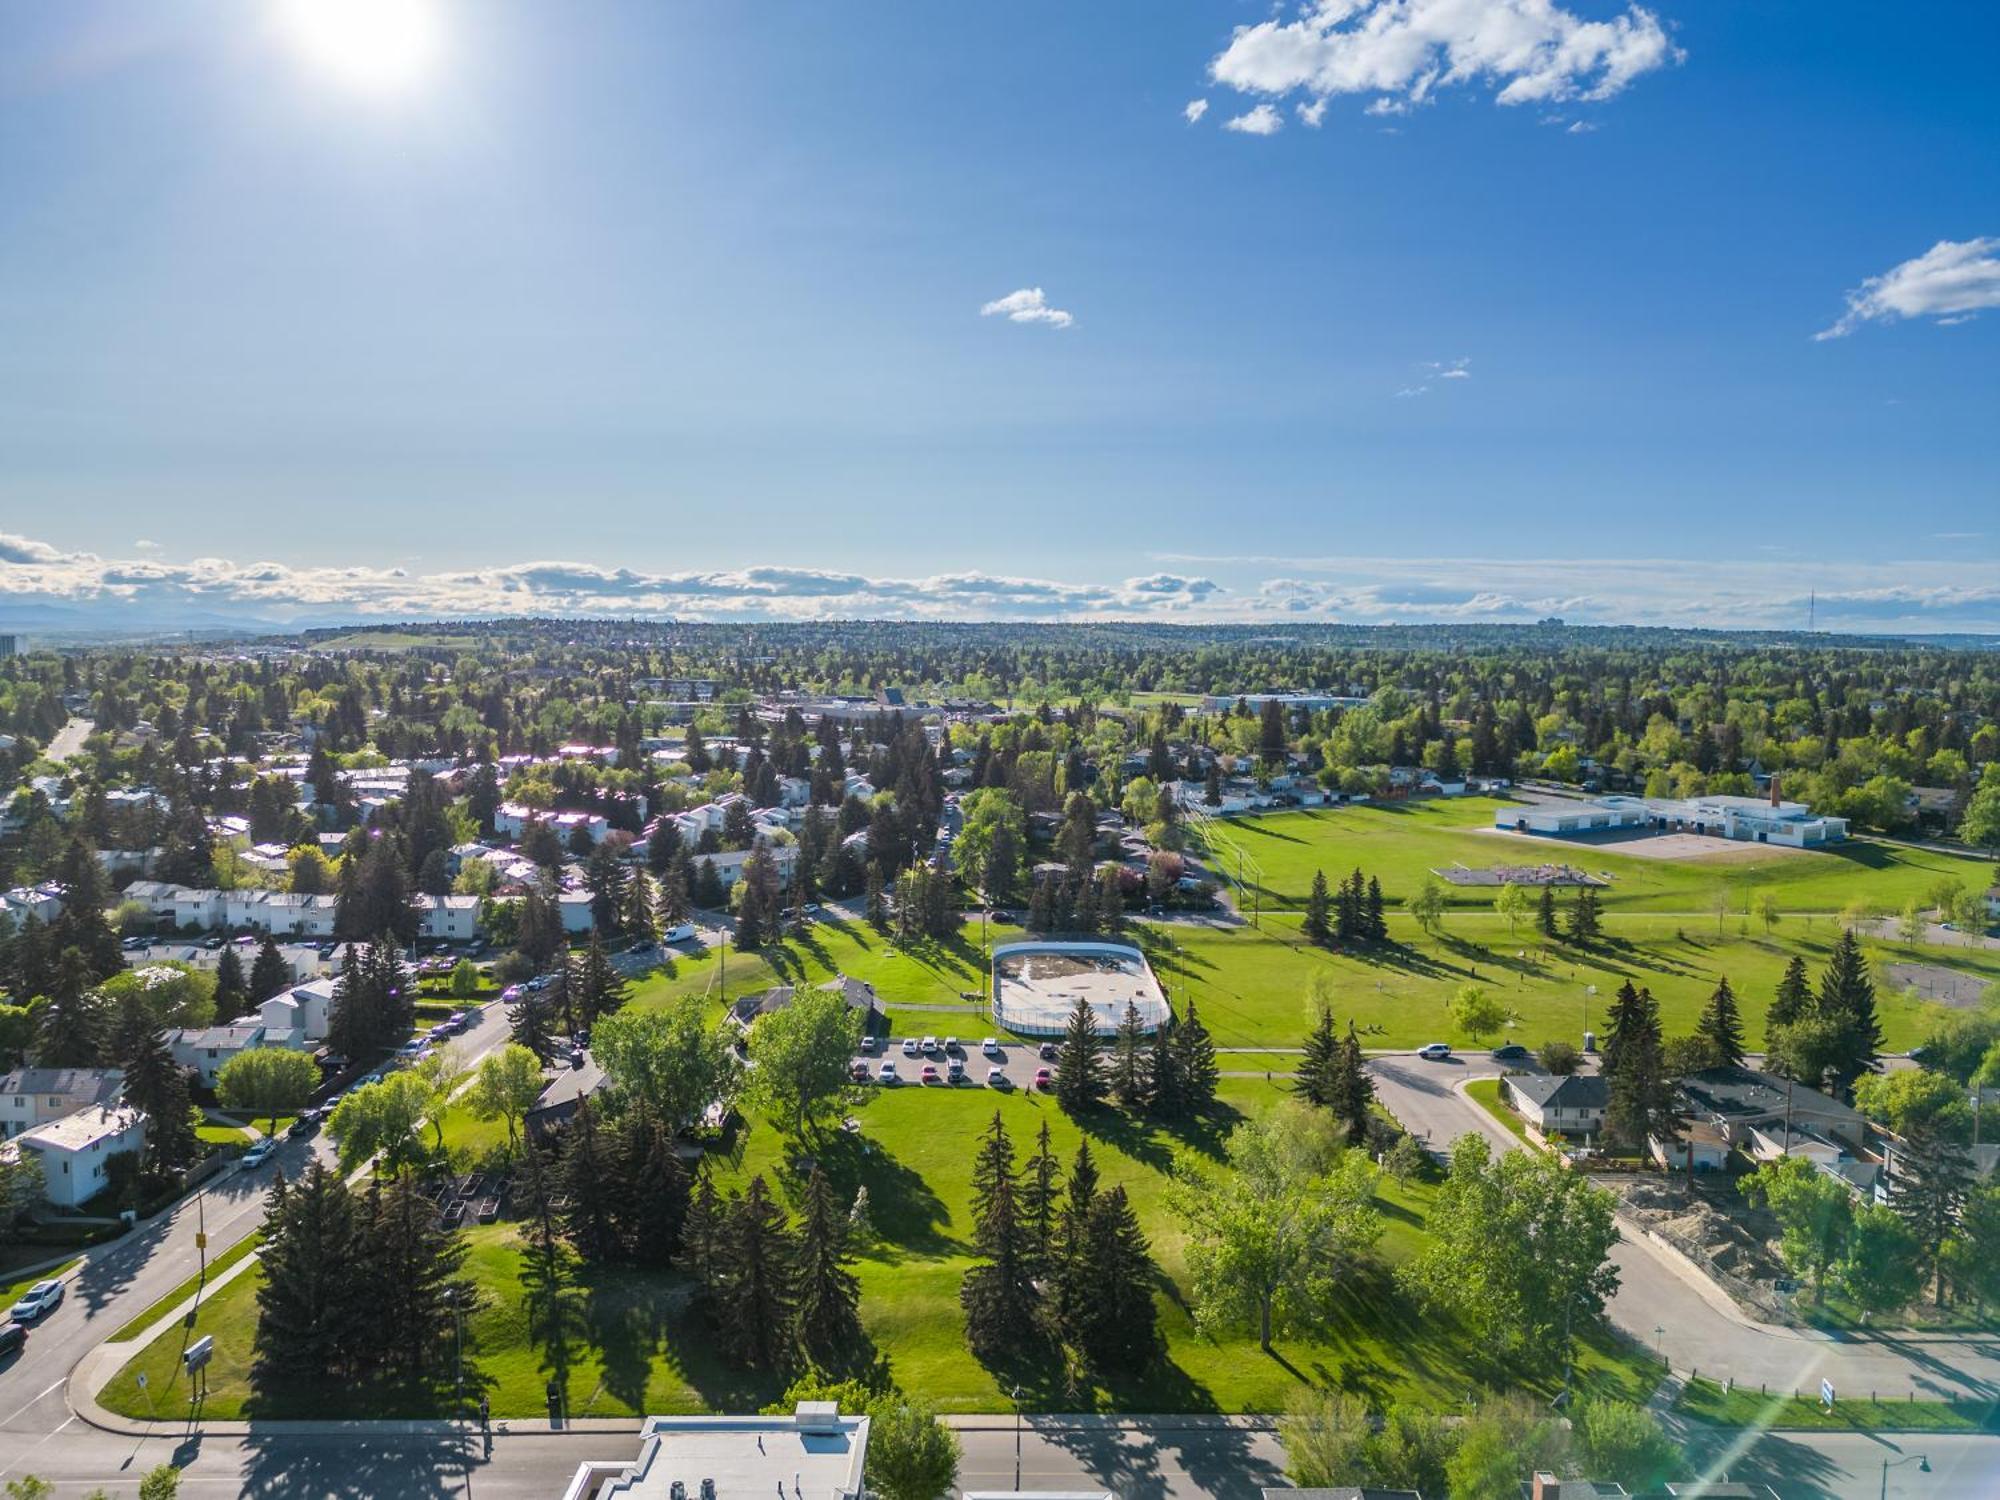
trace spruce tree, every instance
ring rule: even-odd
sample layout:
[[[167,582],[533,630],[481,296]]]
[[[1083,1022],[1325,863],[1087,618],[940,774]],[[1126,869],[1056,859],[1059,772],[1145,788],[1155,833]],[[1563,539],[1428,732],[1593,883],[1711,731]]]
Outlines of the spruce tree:
[[[280,1178],[267,1209],[259,1259],[262,1281],[256,1294],[259,1313],[253,1337],[253,1380],[259,1389],[288,1385],[305,1390],[349,1372],[371,1328],[373,1287],[369,1283],[366,1246],[353,1194],[342,1177],[315,1160],[296,1186],[287,1187]]]
[[[1973,1176],[1972,1162],[1963,1144],[1933,1119],[1910,1129],[1900,1149],[1892,1157],[1894,1172],[1890,1185],[1890,1205],[1909,1228],[1917,1246],[1921,1263],[1932,1282],[1934,1306],[1942,1308],[1946,1301],[1947,1246],[1957,1233]]]
[[[1219,1070],[1212,1041],[1205,1027],[1199,1020],[1195,1002],[1190,998],[1185,1017],[1173,1028],[1172,1043],[1176,1050],[1178,1063],[1177,1069],[1188,1115],[1204,1114],[1213,1107],[1219,1082]]]
[[[1326,1104],[1345,1126],[1349,1143],[1358,1145],[1365,1139],[1375,1092],[1365,1066],[1365,1059],[1351,1018],[1345,1036],[1339,1043],[1332,1060]]]
[[[1050,1126],[1045,1118],[1038,1133],[1036,1150],[1024,1165],[1019,1184],[1019,1209],[1035,1274],[1042,1274],[1051,1264],[1057,1246],[1063,1193],[1061,1167],[1052,1150]]]
[[[596,1109],[588,1098],[579,1100],[574,1114],[563,1130],[559,1179],[567,1202],[562,1215],[563,1228],[571,1243],[586,1262],[602,1264],[618,1258],[622,1247],[619,1232],[621,1171],[615,1138],[600,1128]]]
[[[292,971],[273,937],[266,934],[259,948],[248,978],[248,997],[251,1005],[260,1005],[263,1001],[283,992],[291,986]]]
[[[1852,929],[1844,929],[1836,942],[1818,993],[1818,1014],[1839,1026],[1839,1055],[1831,1073],[1836,1092],[1843,1098],[1851,1096],[1853,1085],[1862,1073],[1876,1070],[1883,1038],[1877,1015],[1875,991],[1866,960]]]
[[[367,1281],[375,1327],[370,1343],[384,1362],[414,1371],[423,1371],[454,1328],[454,1298],[470,1291],[457,1280],[467,1252],[464,1239],[438,1226],[436,1204],[425,1197],[414,1175],[404,1172],[383,1187],[381,1178],[373,1179],[361,1221],[366,1242]]]
[[[1789,962],[1766,1016],[1767,1034],[1771,1028],[1791,1025],[1804,1018],[1812,1011],[1814,1002],[1804,958],[1794,953]]]
[[[1608,1085],[1607,1130],[1643,1154],[1651,1137],[1668,1144],[1679,1137],[1673,1109],[1673,1083],[1665,1077],[1662,1036],[1656,1002],[1646,989],[1635,990],[1628,980],[1621,988],[1612,1013],[1610,1035],[1604,1049],[1604,1072]]]
[[[46,1068],[87,1068],[99,1065],[107,1039],[103,1005],[98,995],[90,989],[91,978],[79,949],[65,949],[56,964],[56,976],[37,1021],[35,1051],[37,1065]]]
[[[1147,1040],[1136,1004],[1128,1000],[1114,1043],[1110,1085],[1124,1108],[1134,1111],[1145,1108],[1150,1092]]]
[[[1384,895],[1378,878],[1370,877],[1368,881],[1365,908],[1364,939],[1374,942],[1386,942],[1388,938]]]
[[[1696,1034],[1710,1044],[1726,1066],[1739,1067],[1743,1064],[1745,1053],[1743,1029],[1736,999],[1725,975],[1720,981],[1705,1006],[1696,1026]]]
[[[512,1042],[530,1050],[539,1058],[545,1060],[555,1052],[552,1008],[549,1000],[542,991],[524,990],[520,998],[507,1012]]]
[[[1078,1342],[1078,1330],[1089,1315],[1089,1305],[1098,1290],[1092,1283],[1088,1246],[1088,1227],[1097,1195],[1099,1176],[1086,1138],[1081,1140],[1067,1180],[1056,1254],[1048,1275],[1053,1284],[1051,1305],[1056,1327],[1066,1340]]]
[[[584,951],[574,967],[574,998],[576,1013],[585,1026],[593,1026],[604,1016],[615,1013],[629,996],[629,985],[623,974],[612,963],[597,930],[593,928]]]
[[[1317,1007],[1317,1019],[1304,1045],[1302,1057],[1296,1071],[1293,1086],[1295,1092],[1315,1106],[1325,1107],[1333,1103],[1334,1077],[1339,1045],[1331,1008],[1323,1003]]]
[[[1553,885],[1545,884],[1541,888],[1537,907],[1536,928],[1543,937],[1552,939],[1558,936],[1557,909]]]
[[[803,1214],[797,1237],[797,1262],[795,1270],[796,1322],[799,1347],[808,1362],[819,1369],[832,1370],[854,1363],[853,1357],[864,1341],[858,1316],[859,1282],[849,1267],[847,1249],[848,1220],[824,1174],[815,1163],[806,1183]]]
[[[1330,906],[1327,882],[1323,870],[1315,870],[1302,927],[1303,936],[1311,943],[1323,946],[1332,941],[1333,931],[1329,920]],[[1343,918],[1345,918],[1345,887],[1343,886]]]
[[[248,998],[248,989],[239,950],[234,943],[225,944],[219,956],[214,989],[214,1014],[220,1022],[232,1019],[243,1012]]]
[[[1129,1373],[1142,1369],[1157,1356],[1160,1344],[1153,1291],[1159,1276],[1142,1229],[1123,1186],[1115,1186],[1097,1196],[1089,1211],[1083,1242],[1081,1283],[1090,1290],[1073,1311],[1073,1325],[1065,1331],[1093,1369]]]
[[[634,868],[626,892],[625,906],[620,923],[627,936],[640,943],[649,943],[657,940],[659,931],[656,921],[656,901],[653,882],[643,868]]]
[[[670,1264],[680,1252],[689,1203],[689,1182],[670,1133],[650,1110],[641,1104],[627,1109],[619,1126],[620,1183],[616,1203],[621,1237],[628,1257],[640,1265],[660,1267]]]
[[[149,1029],[133,1039],[118,1061],[124,1072],[125,1099],[147,1115],[145,1155],[148,1166],[155,1171],[173,1171],[191,1165],[201,1152],[195,1129],[187,1074],[173,1061],[169,1048],[156,1032]]]
[[[970,1174],[972,1222],[976,1240],[981,1231],[979,1227],[989,1215],[991,1205],[1003,1186],[1012,1182],[1014,1171],[1013,1148],[1001,1112],[996,1108],[990,1123],[982,1132],[975,1152]]]
[[[727,1226],[724,1221],[724,1206],[718,1198],[709,1173],[703,1169],[690,1199],[682,1228],[681,1256],[684,1267],[695,1283],[699,1301],[712,1313],[717,1305],[721,1274],[721,1249]]]
[[[1586,886],[1579,890],[1570,910],[1568,932],[1570,940],[1579,944],[1586,944],[1595,940],[1600,934],[1599,902],[1596,889]]]
[[[689,920],[691,913],[691,862],[684,847],[676,852],[672,863],[659,880],[656,908],[659,930],[663,932],[671,931]]]
[[[1034,1325],[1033,1252],[1021,1215],[1012,1165],[1012,1149],[997,1111],[993,1124],[983,1137],[975,1163],[974,1240],[984,1259],[966,1272],[960,1287],[968,1344],[979,1358],[991,1360],[1020,1355]]]
[[[1066,1113],[1075,1114],[1094,1108],[1101,1102],[1105,1091],[1095,1013],[1087,1001],[1080,995],[1068,1020],[1059,1049],[1054,1091],[1057,1102]]]
[[[1150,1084],[1148,1108],[1156,1116],[1171,1121],[1183,1118],[1189,1109],[1180,1056],[1173,1039],[1174,1024],[1171,1017],[1151,1036],[1148,1069]]]
[[[731,1199],[726,1216],[727,1226],[720,1248],[720,1283],[716,1314],[725,1346],[753,1369],[781,1372],[788,1364],[793,1338],[794,1291],[793,1269],[794,1254],[783,1211],[772,1198],[762,1174],[752,1177],[745,1194]]]

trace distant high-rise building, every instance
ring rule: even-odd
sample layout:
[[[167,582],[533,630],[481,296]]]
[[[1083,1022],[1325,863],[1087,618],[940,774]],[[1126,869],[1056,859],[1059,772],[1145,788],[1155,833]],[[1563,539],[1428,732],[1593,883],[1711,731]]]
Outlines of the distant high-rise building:
[[[0,657],[10,657],[18,654],[17,637],[11,634],[0,634]]]

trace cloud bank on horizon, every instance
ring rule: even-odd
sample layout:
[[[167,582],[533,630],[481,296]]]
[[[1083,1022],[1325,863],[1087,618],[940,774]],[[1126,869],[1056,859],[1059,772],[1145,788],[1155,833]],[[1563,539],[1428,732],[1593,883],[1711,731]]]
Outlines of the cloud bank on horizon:
[[[1808,579],[1793,560],[1715,562],[1710,559],[1426,559],[1166,555],[1148,559],[1162,570],[1110,582],[1062,581],[967,570],[907,579],[783,565],[658,573],[553,560],[423,573],[400,567],[295,566],[273,561],[110,559],[0,532],[0,618],[37,605],[68,611],[89,628],[169,628],[191,616],[249,627],[520,615],[652,616],[735,621],[858,618],[1007,621],[1146,620],[1222,623],[1299,619],[1360,623],[1523,623],[1554,615],[1575,623],[1801,629],[1811,586],[1823,630],[2000,633],[2000,583],[1987,562],[1815,563]]]

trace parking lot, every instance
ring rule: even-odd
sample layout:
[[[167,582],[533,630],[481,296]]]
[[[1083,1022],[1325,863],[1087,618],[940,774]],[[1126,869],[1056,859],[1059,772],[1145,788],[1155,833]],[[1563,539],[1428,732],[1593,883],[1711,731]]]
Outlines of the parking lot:
[[[983,1034],[958,1035],[956,1052],[945,1052],[946,1035],[940,1032],[935,1035],[936,1051],[921,1051],[922,1037],[876,1038],[876,1051],[856,1054],[850,1066],[864,1066],[869,1083],[880,1085],[880,1068],[885,1061],[895,1065],[899,1086],[923,1086],[923,1068],[927,1063],[937,1071],[931,1087],[987,1088],[989,1070],[999,1067],[1013,1089],[1031,1088],[1038,1068],[1054,1071],[1055,1063],[1037,1056],[1040,1043],[999,1037],[997,1056],[982,1052]],[[951,1084],[948,1065],[953,1059],[963,1064],[963,1080]],[[907,1055],[903,1049],[906,1040],[920,1048],[915,1055]]]

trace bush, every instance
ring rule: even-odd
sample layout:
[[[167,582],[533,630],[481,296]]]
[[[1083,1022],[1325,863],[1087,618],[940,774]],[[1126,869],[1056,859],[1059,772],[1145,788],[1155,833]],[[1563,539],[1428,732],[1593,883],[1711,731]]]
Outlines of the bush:
[[[1570,1076],[1577,1072],[1582,1057],[1577,1047],[1567,1041],[1553,1040],[1544,1043],[1537,1053],[1538,1061],[1547,1072],[1557,1076]]]

